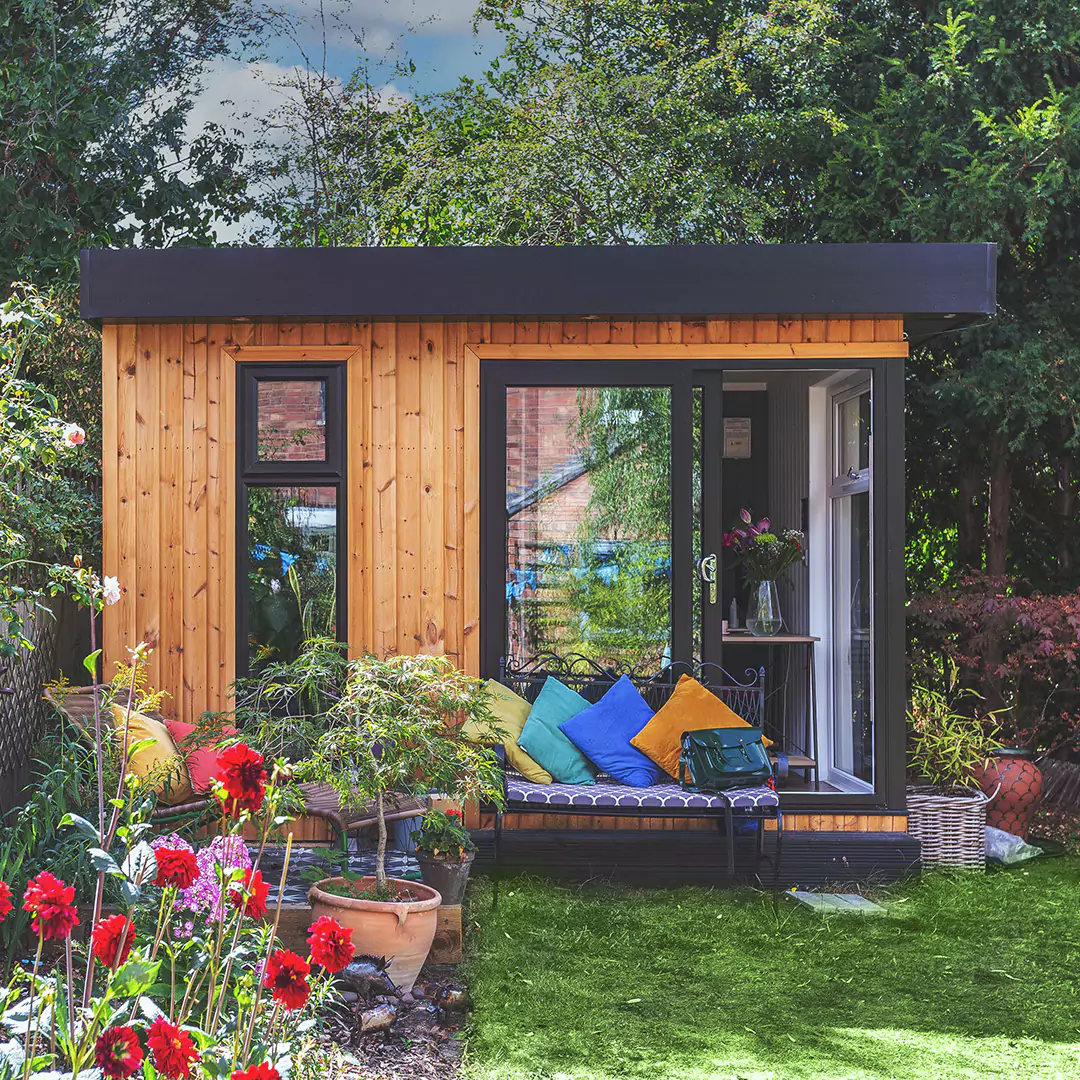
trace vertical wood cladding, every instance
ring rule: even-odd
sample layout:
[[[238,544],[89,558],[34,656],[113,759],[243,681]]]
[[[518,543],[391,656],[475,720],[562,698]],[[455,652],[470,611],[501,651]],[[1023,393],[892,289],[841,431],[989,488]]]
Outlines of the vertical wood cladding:
[[[235,322],[109,323],[103,327],[104,571],[120,578],[123,598],[104,614],[105,672],[143,638],[156,641],[149,680],[170,694],[163,711],[190,721],[206,710],[225,709],[235,661],[235,363],[250,359],[317,360],[347,356],[348,558],[348,639],[353,650],[445,653],[468,672],[479,672],[479,361],[466,345],[561,345],[782,343],[815,342],[902,341],[900,319],[800,316],[689,320],[537,321],[494,320],[301,322],[282,320]]]

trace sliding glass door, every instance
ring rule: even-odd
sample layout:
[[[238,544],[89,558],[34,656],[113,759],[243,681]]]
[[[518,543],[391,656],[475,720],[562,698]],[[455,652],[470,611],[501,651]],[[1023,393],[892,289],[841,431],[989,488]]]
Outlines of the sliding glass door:
[[[791,767],[784,785],[811,795],[822,792],[869,796],[879,779],[877,717],[880,599],[885,583],[874,586],[883,532],[873,524],[880,507],[874,479],[875,368],[822,364],[810,370],[764,361],[752,369],[649,363],[483,362],[482,606],[484,674],[544,665],[545,658],[581,657],[601,667],[663,677],[668,667],[709,665],[709,676],[748,682],[764,669],[766,725]],[[790,530],[802,537],[800,555],[776,574],[781,625],[775,635],[747,629],[750,578],[724,539],[744,513],[772,535]]]
[[[505,658],[518,669],[546,655],[585,657],[599,663],[611,662],[651,675],[671,661],[671,388],[647,386],[593,386],[571,384],[543,386],[505,386]]]

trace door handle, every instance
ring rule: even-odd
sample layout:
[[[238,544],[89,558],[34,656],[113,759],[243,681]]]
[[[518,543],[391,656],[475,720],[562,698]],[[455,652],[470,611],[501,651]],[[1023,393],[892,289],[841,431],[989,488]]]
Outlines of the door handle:
[[[717,557],[715,552],[702,557],[699,561],[698,566],[699,574],[702,581],[709,586],[708,594],[709,604],[717,604]]]

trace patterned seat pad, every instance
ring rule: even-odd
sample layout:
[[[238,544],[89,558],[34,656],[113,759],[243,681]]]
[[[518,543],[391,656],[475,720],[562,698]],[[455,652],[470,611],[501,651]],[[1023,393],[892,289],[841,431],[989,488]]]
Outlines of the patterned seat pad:
[[[693,810],[723,810],[726,798],[716,795],[687,792],[677,783],[669,782],[646,788],[631,787],[602,778],[594,785],[560,784],[541,784],[529,781],[516,772],[506,771],[508,803],[555,807],[570,806],[598,810],[602,808],[682,811]],[[778,807],[778,796],[774,790],[766,786],[729,790],[726,795],[735,811],[749,812]]]

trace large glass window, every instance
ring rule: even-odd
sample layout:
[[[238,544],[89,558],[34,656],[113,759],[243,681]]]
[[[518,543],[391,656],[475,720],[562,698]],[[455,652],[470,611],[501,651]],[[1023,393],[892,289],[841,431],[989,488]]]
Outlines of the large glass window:
[[[871,588],[871,504],[872,454],[870,420],[870,386],[862,385],[835,393],[833,400],[834,451],[831,487],[831,547],[833,610],[832,641],[833,708],[832,767],[868,784],[873,782],[874,739],[871,646],[872,631]]]
[[[595,660],[624,662],[642,671],[658,671],[671,653],[671,576],[670,389],[650,387],[511,387],[506,388],[506,653],[518,665],[545,653],[580,654]]]
[[[341,364],[299,367],[240,365],[239,374],[238,443],[243,447],[238,538],[239,671],[248,673],[270,663],[295,659],[306,638],[342,636],[344,604],[344,444],[342,417],[344,374]]]

